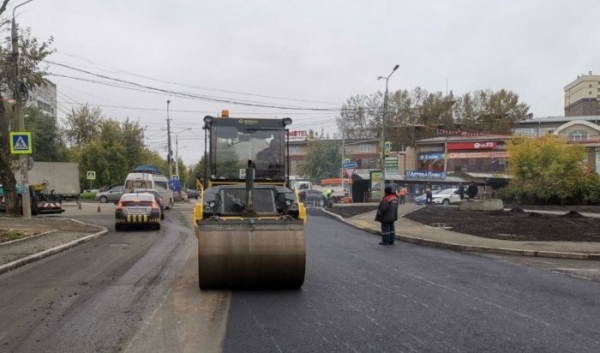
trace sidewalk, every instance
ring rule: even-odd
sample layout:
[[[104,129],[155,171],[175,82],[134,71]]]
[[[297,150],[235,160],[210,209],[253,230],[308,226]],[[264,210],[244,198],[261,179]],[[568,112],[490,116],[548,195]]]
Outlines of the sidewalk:
[[[396,238],[401,241],[422,245],[437,247],[460,251],[483,252],[510,255],[556,258],[596,260],[600,260],[600,243],[582,242],[526,242],[483,238],[425,225],[407,219],[402,216],[423,207],[412,203],[408,203],[399,207],[399,218],[396,224]],[[326,214],[341,221],[373,234],[380,235],[380,223],[374,221],[376,210],[347,219],[323,209]],[[534,212],[545,213],[553,213],[553,211],[539,211]],[[597,217],[600,215],[592,214]]]
[[[8,229],[36,230],[37,235],[6,242],[0,243],[0,274],[32,262],[66,250],[106,234],[108,230],[101,226],[86,223],[70,218],[75,216],[98,214],[97,203],[82,204],[82,209],[78,208],[77,204],[69,205],[64,205],[66,212],[59,215],[37,216],[29,220],[5,218],[0,218],[0,228]],[[100,212],[111,212],[110,206],[104,208]]]

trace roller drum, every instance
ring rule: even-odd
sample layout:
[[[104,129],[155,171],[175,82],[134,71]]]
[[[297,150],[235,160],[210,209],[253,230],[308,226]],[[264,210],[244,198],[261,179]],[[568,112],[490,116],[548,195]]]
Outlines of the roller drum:
[[[278,289],[289,289],[300,288],[304,282],[306,255],[304,228],[302,221],[294,220],[270,220],[248,219],[241,220],[200,221],[198,225],[198,249],[199,283],[201,289],[259,289],[263,288]]]

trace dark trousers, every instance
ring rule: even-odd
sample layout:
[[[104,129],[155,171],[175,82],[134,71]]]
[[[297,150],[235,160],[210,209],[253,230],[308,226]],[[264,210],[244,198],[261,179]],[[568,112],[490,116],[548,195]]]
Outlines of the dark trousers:
[[[403,205],[405,204],[406,200],[406,196],[404,195],[400,195],[399,203]]]
[[[385,244],[393,244],[395,239],[395,226],[394,222],[382,222],[381,225],[382,238],[382,242]]]
[[[432,204],[432,193],[428,193],[427,192],[426,197],[425,203],[428,204]]]

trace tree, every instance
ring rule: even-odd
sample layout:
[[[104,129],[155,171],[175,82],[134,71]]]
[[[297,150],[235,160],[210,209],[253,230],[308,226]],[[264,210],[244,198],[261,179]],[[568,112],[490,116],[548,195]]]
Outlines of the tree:
[[[559,203],[564,204],[600,202],[600,178],[594,173],[588,173],[586,169],[586,150],[582,145],[568,144],[565,140],[550,134],[539,138],[516,138],[508,141],[507,147],[510,157],[508,172],[515,177],[503,193],[506,197],[528,203]]]
[[[21,39],[18,44],[20,54],[17,62],[19,69],[19,80],[25,83],[28,87],[41,86],[47,84],[47,68],[40,65],[42,61],[54,51],[51,48],[53,40],[51,36],[47,42],[40,42],[31,35],[31,31],[29,28],[23,31],[19,31]],[[10,105],[6,103],[4,97],[0,94],[0,115],[0,181],[3,186],[6,206],[6,213],[10,215],[20,215],[20,210],[18,204],[18,196],[16,193],[16,182],[13,172],[13,157],[10,153],[8,137],[8,131],[9,121],[7,121],[6,110],[13,110]],[[12,53],[0,47],[0,87],[14,87],[14,83],[16,82],[13,57]],[[0,9],[0,14],[2,14],[6,8],[8,1],[4,0]]]
[[[323,137],[323,133],[319,135],[313,132],[311,135],[314,137],[308,140],[307,151],[304,161],[299,165],[298,172],[301,175],[307,177],[313,182],[317,183],[326,178],[334,178],[340,176],[341,162],[341,148],[338,142],[334,140],[328,140]]]
[[[100,122],[103,120],[101,108],[90,108],[87,104],[76,109],[74,107],[66,118],[66,127],[64,131],[66,140],[71,147],[79,147],[83,144],[91,141],[96,137],[99,132],[100,126]]]
[[[386,140],[390,140],[397,150],[404,146],[413,146],[417,140],[437,136],[440,130],[451,131],[462,131],[503,134],[509,134],[516,122],[526,119],[529,106],[520,102],[517,94],[504,90],[494,92],[490,90],[482,90],[466,94],[461,97],[455,97],[452,91],[447,94],[440,92],[433,93],[416,86],[412,91],[400,90],[389,93],[387,112],[385,122]],[[337,121],[339,131],[344,133],[347,138],[375,138],[381,135],[383,112],[383,92],[377,92],[370,95],[359,95],[350,97],[342,107],[342,112]]]

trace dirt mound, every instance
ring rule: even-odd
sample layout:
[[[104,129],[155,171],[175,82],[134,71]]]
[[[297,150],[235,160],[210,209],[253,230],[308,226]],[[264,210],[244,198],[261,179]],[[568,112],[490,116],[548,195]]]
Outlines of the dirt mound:
[[[404,217],[424,224],[443,223],[457,232],[489,238],[519,241],[579,241],[600,242],[600,234],[595,230],[600,229],[600,218],[586,217],[577,217],[576,215],[562,216],[532,212],[507,211],[502,215],[489,212],[473,211],[460,211],[456,208],[436,206],[427,206],[404,216]],[[571,208],[562,209],[564,214]]]
[[[517,213],[523,213],[525,212],[522,208],[518,207],[514,207],[508,212]]]
[[[564,218],[586,218],[583,215],[575,211],[572,210],[567,213],[563,215],[559,216],[561,217]]]

